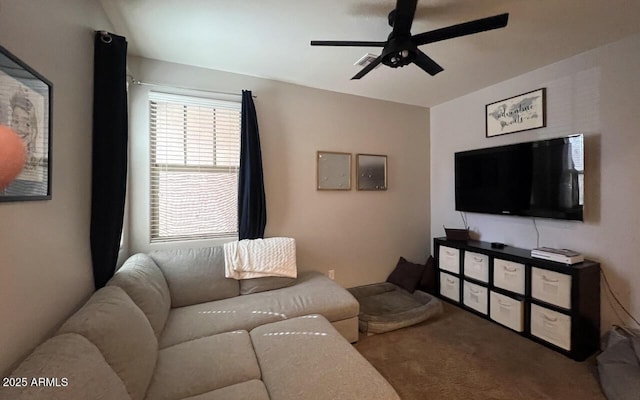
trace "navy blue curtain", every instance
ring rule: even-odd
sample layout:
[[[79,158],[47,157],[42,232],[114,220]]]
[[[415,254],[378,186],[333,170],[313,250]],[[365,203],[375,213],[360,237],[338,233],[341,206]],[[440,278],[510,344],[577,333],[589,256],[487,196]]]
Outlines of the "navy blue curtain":
[[[94,84],[93,117],[92,172],[92,192],[90,242],[95,285],[96,289],[103,287],[114,274],[117,261],[122,230],[126,190],[127,165],[128,127],[126,80],[126,63],[127,45],[126,38],[105,32],[96,32],[94,44]]]
[[[238,199],[238,218],[239,240],[263,238],[266,224],[266,205],[263,176],[261,151],[256,111],[251,91],[242,90],[241,142]]]

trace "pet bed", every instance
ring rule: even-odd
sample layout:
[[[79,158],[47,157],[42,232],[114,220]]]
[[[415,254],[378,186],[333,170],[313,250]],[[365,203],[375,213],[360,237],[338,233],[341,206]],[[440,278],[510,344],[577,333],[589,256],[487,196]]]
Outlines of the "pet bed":
[[[598,368],[601,385],[604,392],[609,400],[635,400],[639,398],[640,388],[640,332],[634,331],[619,327],[612,329],[605,335],[604,344],[604,350],[601,354],[597,356]]]
[[[442,313],[442,305],[440,301],[431,295],[419,290],[410,293],[396,285],[388,282],[356,287],[348,289],[360,304],[359,323],[359,330],[367,335],[387,332],[417,324]]]

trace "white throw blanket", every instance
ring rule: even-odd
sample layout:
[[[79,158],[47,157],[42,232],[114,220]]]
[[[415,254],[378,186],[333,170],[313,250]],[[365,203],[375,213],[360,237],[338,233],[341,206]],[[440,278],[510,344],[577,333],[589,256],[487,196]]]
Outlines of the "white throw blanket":
[[[295,239],[282,237],[264,239],[255,239],[251,240],[247,239],[226,243],[224,244],[225,270],[225,276],[228,278],[239,279],[246,279],[273,276],[296,278],[297,274]]]

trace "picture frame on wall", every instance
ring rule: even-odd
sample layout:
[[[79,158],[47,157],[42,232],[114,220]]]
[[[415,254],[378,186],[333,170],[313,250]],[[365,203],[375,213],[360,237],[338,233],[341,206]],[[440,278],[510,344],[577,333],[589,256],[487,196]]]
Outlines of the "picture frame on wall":
[[[357,167],[357,190],[361,190],[382,191],[387,190],[388,186],[387,177],[387,155],[363,154],[357,154],[356,161]]]
[[[546,125],[546,88],[542,88],[533,91],[485,105],[486,133],[486,138],[491,137],[545,127]]]
[[[326,151],[317,151],[317,190],[351,190],[351,154],[349,153]]]
[[[0,202],[18,201],[51,200],[51,126],[52,104],[52,83],[0,45],[0,124],[8,127],[16,133],[23,142],[26,154],[25,163],[19,175],[6,187],[0,191]]]

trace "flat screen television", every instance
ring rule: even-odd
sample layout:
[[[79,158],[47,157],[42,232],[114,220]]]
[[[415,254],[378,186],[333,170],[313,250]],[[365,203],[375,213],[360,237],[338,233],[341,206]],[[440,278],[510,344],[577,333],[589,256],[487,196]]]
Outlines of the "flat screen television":
[[[583,221],[584,185],[584,139],[582,133],[565,137],[459,152],[455,153],[455,207],[458,211],[548,218]]]

